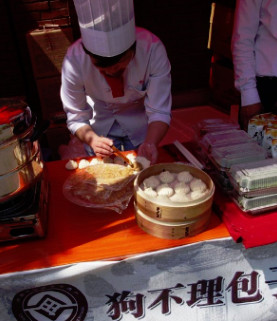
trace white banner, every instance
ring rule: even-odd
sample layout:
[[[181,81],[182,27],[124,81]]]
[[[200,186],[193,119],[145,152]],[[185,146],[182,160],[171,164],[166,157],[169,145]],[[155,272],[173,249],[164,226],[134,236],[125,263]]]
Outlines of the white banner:
[[[45,321],[133,321],[137,320],[158,321],[186,321],[277,321],[277,243],[261,247],[246,249],[240,244],[235,244],[231,238],[196,243],[168,250],[151,253],[115,262],[88,262],[48,269],[0,275],[0,321],[20,320]]]

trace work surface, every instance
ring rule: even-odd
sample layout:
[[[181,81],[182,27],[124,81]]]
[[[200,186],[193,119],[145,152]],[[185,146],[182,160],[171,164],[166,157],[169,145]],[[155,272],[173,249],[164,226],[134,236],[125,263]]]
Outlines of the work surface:
[[[136,223],[133,201],[132,198],[127,209],[121,215],[113,211],[99,210],[78,206],[66,199],[63,194],[63,184],[71,172],[65,169],[66,160],[45,163],[45,177],[49,183],[50,189],[48,206],[49,218],[47,236],[43,239],[37,239],[19,242],[14,244],[0,244],[0,273],[4,273],[50,267],[79,262],[120,259],[130,256],[184,245],[207,240],[226,237],[231,235],[235,241],[242,241],[246,248],[273,243],[277,241],[277,212],[268,213],[252,217],[239,210],[236,205],[217,188],[216,189],[214,206],[210,224],[205,231],[195,236],[177,240],[162,239],[150,235],[141,230]],[[215,118],[228,118],[229,116],[209,106],[196,107],[174,110],[171,126],[167,135],[161,143],[158,162],[173,162],[177,160],[175,156],[170,156],[166,147],[170,146],[176,139],[185,144],[195,142],[197,125],[202,119]]]
[[[225,226],[217,216],[213,214],[211,222],[206,231],[194,237],[177,240],[160,239],[147,234],[138,227],[135,220],[135,214],[132,198],[127,209],[121,215],[113,211],[98,210],[81,207],[70,202],[63,195],[63,185],[66,179],[71,173],[65,169],[65,161],[46,163],[47,177],[50,183],[49,216],[48,232],[45,239],[22,242],[20,244],[3,246],[0,249],[0,259],[1,263],[0,268],[1,273],[30,269],[54,266],[78,262],[106,259],[118,259],[135,254],[167,248],[204,240],[229,236],[229,234]],[[173,161],[162,149],[160,157],[164,161]],[[18,264],[17,257],[20,257],[20,264]]]
[[[71,263],[105,259],[109,260],[147,252],[181,245],[204,240],[229,236],[229,232],[219,218],[213,214],[210,225],[206,231],[194,237],[177,240],[160,239],[147,234],[137,226],[134,213],[133,200],[131,200],[128,208],[121,215],[111,211],[96,210],[77,206],[66,199],[63,194],[63,184],[71,172],[65,169],[66,160],[61,161],[49,162],[45,164],[46,177],[50,184],[49,213],[48,231],[45,239],[26,241],[9,245],[0,245],[0,273],[14,272],[20,270],[28,270],[61,265]],[[172,126],[161,145],[171,144],[177,137],[180,141],[190,141],[194,132],[192,128],[202,119],[214,117],[228,117],[211,107],[198,107],[177,110],[173,112]],[[171,162],[175,160],[161,147],[159,158],[159,162]],[[20,263],[17,262],[20,257]]]
[[[50,186],[48,233],[44,239],[31,240],[13,244],[1,244],[0,249],[0,319],[6,321],[19,320],[56,321],[131,320],[139,319],[150,320],[218,320],[222,321],[238,320],[236,316],[240,315],[239,321],[269,321],[276,320],[276,264],[277,256],[276,243],[272,243],[272,239],[265,241],[272,244],[246,249],[243,244],[234,242],[240,235],[236,224],[237,238],[233,234],[232,226],[228,226],[224,211],[228,212],[227,219],[236,210],[230,201],[219,193],[215,197],[220,199],[215,205],[216,210],[207,229],[196,236],[177,240],[160,239],[147,234],[136,225],[133,200],[122,214],[111,211],[97,210],[77,206],[66,199],[62,191],[64,183],[70,172],[65,169],[66,160],[46,163],[45,173]],[[177,139],[182,142],[189,142],[194,134],[193,127],[203,118],[229,117],[208,106],[175,110],[173,114],[172,125],[160,148],[159,162],[175,162],[163,146],[169,145]]]

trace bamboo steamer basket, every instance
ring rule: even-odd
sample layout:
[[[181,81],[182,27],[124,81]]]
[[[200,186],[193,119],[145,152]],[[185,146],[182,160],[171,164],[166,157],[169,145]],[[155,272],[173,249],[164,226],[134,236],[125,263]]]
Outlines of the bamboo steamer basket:
[[[180,239],[198,234],[205,230],[209,224],[211,211],[208,210],[204,215],[197,219],[183,222],[162,222],[154,219],[146,215],[134,205],[136,212],[136,220],[139,227],[145,232],[156,237],[166,239]]]
[[[134,182],[134,201],[137,209],[150,218],[154,219],[158,222],[173,222],[184,223],[210,216],[213,200],[215,188],[214,184],[210,176],[203,171],[193,166],[177,163],[163,163],[159,164],[156,164],[145,169],[139,173]],[[189,202],[179,203],[170,202],[166,203],[159,201],[146,195],[141,187],[143,180],[154,175],[158,175],[164,171],[168,171],[172,173],[178,173],[184,171],[189,171],[191,175],[202,180],[207,185],[208,191],[203,197]]]

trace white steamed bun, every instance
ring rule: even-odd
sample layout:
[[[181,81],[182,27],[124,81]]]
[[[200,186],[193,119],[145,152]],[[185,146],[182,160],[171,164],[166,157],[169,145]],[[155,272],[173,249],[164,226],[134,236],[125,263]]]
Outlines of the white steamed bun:
[[[178,172],[177,179],[181,182],[189,183],[193,178],[193,177],[190,172],[186,171],[183,171],[179,173]]]
[[[144,178],[143,184],[144,188],[148,188],[150,187],[154,189],[161,183],[159,179],[155,176],[151,176],[149,177],[145,179]]]
[[[169,183],[173,182],[175,177],[174,176],[173,174],[168,171],[164,171],[159,174],[159,179],[160,179],[162,183]]]
[[[162,184],[160,185],[156,188],[157,195],[158,194],[160,196],[165,196],[169,197],[173,195],[174,193],[173,187],[172,189],[168,184]]]
[[[190,183],[190,187],[192,191],[200,191],[202,192],[206,190],[207,188],[206,184],[200,179],[196,178],[194,178]]]

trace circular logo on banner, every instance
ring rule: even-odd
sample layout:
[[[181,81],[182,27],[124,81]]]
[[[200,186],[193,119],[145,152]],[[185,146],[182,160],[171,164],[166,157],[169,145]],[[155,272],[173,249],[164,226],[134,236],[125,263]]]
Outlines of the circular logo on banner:
[[[85,318],[87,313],[88,307],[87,301],[85,297],[78,289],[71,285],[67,284],[55,284],[25,290],[16,294],[12,302],[12,310],[15,317],[18,321],[83,321]]]

